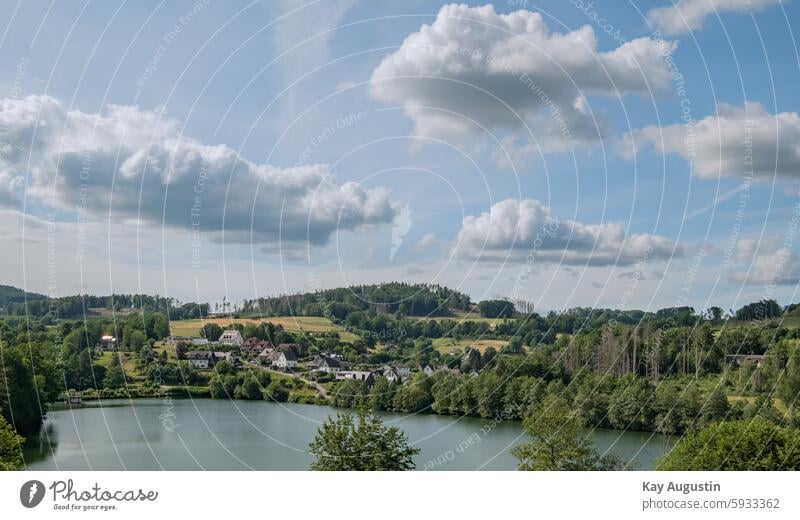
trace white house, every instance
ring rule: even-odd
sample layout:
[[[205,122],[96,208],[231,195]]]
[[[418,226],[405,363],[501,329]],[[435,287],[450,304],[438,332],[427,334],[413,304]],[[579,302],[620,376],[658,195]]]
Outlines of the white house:
[[[381,370],[383,376],[387,378],[391,382],[397,382],[406,381],[410,378],[411,372],[410,367],[403,365],[398,365],[394,366],[388,365],[384,365]]]
[[[374,374],[370,371],[341,371],[336,374],[336,380],[344,380],[351,379],[359,381],[365,382],[370,386],[374,381]]]
[[[272,361],[275,350],[273,346],[269,346],[264,348],[258,355],[258,359],[262,364],[266,364],[271,361]]]
[[[209,369],[213,367],[215,363],[215,358],[213,353],[208,351],[191,351],[186,353],[185,357],[189,365],[190,366],[197,369]]]
[[[222,361],[226,361],[232,364],[234,364],[236,360],[233,352],[226,352],[216,351],[213,352],[216,362]]]
[[[194,346],[199,346],[206,345],[209,343],[208,339],[204,338],[191,338],[191,344]]]
[[[233,329],[229,330],[225,330],[218,340],[221,345],[230,346],[240,347],[245,342],[241,334],[238,330]]]
[[[332,373],[334,374],[339,372],[343,369],[342,362],[338,359],[326,356],[320,356],[318,361],[316,363],[318,372],[328,373]]]
[[[297,356],[293,350],[288,350],[284,351],[278,351],[274,354],[272,362],[272,367],[280,369],[291,369],[297,367]]]
[[[395,370],[391,366],[387,366],[382,369],[382,373],[385,378],[390,382],[394,382],[396,383],[400,381],[400,378]]]

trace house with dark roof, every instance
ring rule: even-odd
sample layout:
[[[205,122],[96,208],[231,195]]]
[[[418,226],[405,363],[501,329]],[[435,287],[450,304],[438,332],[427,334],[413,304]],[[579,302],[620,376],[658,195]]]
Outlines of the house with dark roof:
[[[297,356],[294,350],[290,349],[285,350],[278,350],[273,353],[272,358],[272,366],[277,369],[285,370],[295,368],[297,365]]]
[[[360,371],[344,370],[336,373],[335,379],[338,381],[345,380],[354,380],[364,382],[370,387],[374,382],[374,376],[373,372],[369,371]]]
[[[190,351],[185,354],[185,358],[190,366],[197,369],[212,369],[216,362],[216,358],[213,352],[207,351]]]
[[[331,357],[322,355],[315,359],[316,369],[317,371],[325,373],[330,373],[334,374],[344,369],[345,368],[344,364],[341,360]]]
[[[260,340],[254,337],[252,337],[247,339],[241,347],[242,355],[248,358],[256,358],[267,348],[271,350],[274,349],[274,345],[268,340]]]
[[[276,352],[275,348],[270,345],[264,348],[257,356],[260,363],[265,364],[269,364],[273,361],[273,356]]]

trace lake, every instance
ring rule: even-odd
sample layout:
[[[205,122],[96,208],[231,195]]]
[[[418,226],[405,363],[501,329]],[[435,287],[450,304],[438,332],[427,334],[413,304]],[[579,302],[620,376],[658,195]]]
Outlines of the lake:
[[[30,440],[24,454],[29,470],[307,470],[313,458],[305,452],[320,423],[338,411],[333,407],[257,401],[196,399],[167,400],[155,399],[124,400],[85,403],[83,408],[49,411],[39,438]],[[509,449],[526,439],[519,422],[499,422],[470,418],[424,414],[410,415],[382,413],[386,424],[396,426],[404,431],[413,445],[422,450],[415,458],[418,470],[514,470],[517,462]],[[669,449],[671,442],[661,435],[610,430],[595,430],[592,435],[595,446],[603,453],[608,451],[627,461],[633,459],[636,469],[651,469],[655,459]]]

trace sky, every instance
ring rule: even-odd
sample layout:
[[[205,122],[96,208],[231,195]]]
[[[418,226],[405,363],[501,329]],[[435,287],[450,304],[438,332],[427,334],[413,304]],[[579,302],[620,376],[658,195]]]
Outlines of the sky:
[[[116,1],[0,1],[0,282],[51,295],[129,293],[159,294],[185,301],[229,301],[357,284],[396,281],[443,284],[482,299],[498,297],[525,299],[545,311],[581,306],[647,309],[679,306],[736,308],[762,297],[797,303],[800,266],[797,224],[800,219],[800,58],[795,35],[800,15],[796,0],[525,1],[449,3],[426,1]]]

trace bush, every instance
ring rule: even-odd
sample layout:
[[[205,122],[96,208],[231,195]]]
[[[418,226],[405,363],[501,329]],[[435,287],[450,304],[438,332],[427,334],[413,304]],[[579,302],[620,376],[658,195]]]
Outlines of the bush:
[[[278,402],[286,402],[289,397],[289,390],[283,385],[281,381],[273,381],[266,389],[264,392],[264,398],[272,400]]]
[[[759,416],[751,420],[733,421],[711,424],[696,432],[691,432],[678,442],[672,451],[657,461],[656,470],[666,470],[695,471],[699,470],[716,471],[755,471],[796,470],[800,469],[800,431],[775,425]]]

